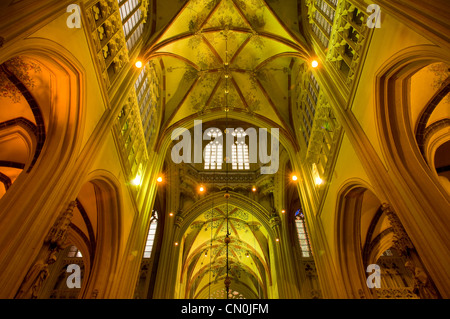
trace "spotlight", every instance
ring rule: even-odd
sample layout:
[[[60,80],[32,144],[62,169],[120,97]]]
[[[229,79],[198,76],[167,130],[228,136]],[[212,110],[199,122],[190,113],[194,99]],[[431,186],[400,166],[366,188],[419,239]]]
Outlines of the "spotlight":
[[[252,188],[252,192],[256,192],[257,190],[256,186],[253,186]]]
[[[317,68],[319,66],[319,62],[317,60],[313,60],[311,63],[311,65],[313,68]]]
[[[137,60],[135,64],[136,68],[140,69],[141,67],[142,69],[143,64],[142,61],[138,60],[138,62]]]
[[[157,182],[160,183],[163,181],[162,175],[161,177],[160,175],[157,179]]]
[[[292,181],[297,181],[298,179],[299,178],[295,175],[292,175],[291,178]]]
[[[175,242],[174,245],[177,246],[178,246],[178,242]]]
[[[201,193],[205,192],[205,188],[202,184],[199,188],[199,192]]]
[[[172,212],[170,212],[169,215],[171,217],[173,217],[174,213]]]
[[[279,242],[279,238],[276,238],[276,242]]]
[[[286,212],[283,208],[283,210],[281,210],[281,213],[284,214]]]

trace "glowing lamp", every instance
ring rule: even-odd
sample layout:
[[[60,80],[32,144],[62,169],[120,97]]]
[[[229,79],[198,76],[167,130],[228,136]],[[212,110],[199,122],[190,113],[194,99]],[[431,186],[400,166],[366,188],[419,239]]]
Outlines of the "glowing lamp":
[[[141,67],[142,69],[143,64],[142,61],[138,60],[138,62],[137,60],[135,64],[136,68],[140,69]]]
[[[131,182],[133,185],[138,186],[141,184],[141,176],[139,175],[137,175]]]

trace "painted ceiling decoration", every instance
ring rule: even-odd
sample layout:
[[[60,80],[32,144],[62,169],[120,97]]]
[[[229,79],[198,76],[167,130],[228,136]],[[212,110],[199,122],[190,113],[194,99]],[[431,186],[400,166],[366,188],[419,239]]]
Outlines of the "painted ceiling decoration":
[[[180,279],[187,282],[186,289],[191,292],[192,297],[197,297],[199,293],[211,285],[223,286],[224,279],[229,275],[235,287],[244,287],[249,291],[255,292],[260,291],[262,296],[266,278],[271,281],[270,268],[270,259],[268,251],[268,233],[258,220],[249,212],[235,205],[228,204],[228,222],[231,241],[228,245],[228,254],[225,240],[227,232],[227,204],[222,204],[201,214],[191,224],[185,235],[185,242],[182,260],[182,270]],[[227,275],[227,255],[229,271]]]
[[[300,64],[310,59],[310,49],[301,33],[293,30],[294,20],[298,22],[297,2],[289,0],[289,8],[296,8],[290,19],[286,19],[286,13],[282,13],[283,20],[265,0],[191,0],[186,2],[173,18],[148,44],[141,59],[151,64],[160,66],[162,73],[162,124],[160,132],[160,139],[170,135],[171,130],[177,127],[186,127],[195,119],[211,120],[215,117],[215,125],[228,125],[229,117],[234,125],[252,125],[264,123],[287,133],[288,139],[294,136],[290,112],[290,77],[294,63]],[[232,196],[229,203],[220,205],[212,204],[210,209],[199,215],[189,226],[183,236],[180,282],[185,290],[180,293],[191,298],[212,298],[227,285],[228,278],[231,278],[230,295],[252,298],[267,298],[266,287],[272,283],[269,231],[250,209],[243,209],[237,205],[232,205]],[[241,114],[250,115],[244,119]]]
[[[175,126],[182,121],[213,112],[223,112],[225,107],[225,80],[228,79],[228,102],[231,112],[245,113],[264,118],[281,129],[290,130],[288,75],[293,59],[305,60],[309,58],[309,49],[302,36],[293,32],[286,26],[264,0],[192,0],[187,2],[165,29],[148,47],[143,58],[147,61],[153,61],[162,65],[165,72],[164,82],[165,96],[163,130]]]

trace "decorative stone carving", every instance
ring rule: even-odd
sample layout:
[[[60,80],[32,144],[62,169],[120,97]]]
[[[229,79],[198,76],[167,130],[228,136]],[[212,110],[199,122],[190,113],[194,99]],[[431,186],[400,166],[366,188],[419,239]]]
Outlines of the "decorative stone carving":
[[[68,228],[71,222],[73,215],[73,210],[77,205],[76,201],[72,201],[67,209],[59,216],[47,235],[45,239],[37,260],[29,270],[23,281],[15,298],[20,299],[36,299],[43,284],[49,275],[49,265],[53,264],[56,260],[56,256],[59,251],[65,247],[65,243],[67,236]]]
[[[414,288],[413,292],[417,295],[422,299],[438,299],[439,296],[435,289],[433,284],[429,278],[427,274],[423,268],[414,264],[411,260],[408,260],[405,265],[412,273],[414,277]]]
[[[65,248],[65,243],[67,236],[67,232],[73,216],[73,211],[77,204],[74,200],[69,205],[69,206],[61,215],[56,221],[54,225],[50,230],[44,242],[47,244],[49,244],[52,249],[61,249]]]
[[[398,217],[392,209],[390,205],[384,202],[381,207],[382,211],[386,214],[393,230],[394,236],[393,242],[396,249],[402,254],[409,257],[409,251],[414,248],[414,247],[402,224]]]
[[[182,212],[181,210],[176,214],[175,219],[174,225],[177,227],[181,227],[182,221],[183,223],[184,217],[182,216]]]
[[[280,226],[281,224],[281,220],[277,211],[273,208],[270,216],[269,223],[270,225],[273,229]]]
[[[30,269],[25,277],[23,282],[15,298],[18,299],[36,299],[42,286],[44,282],[49,276],[49,265],[53,264],[56,260],[56,250],[52,250],[49,255],[47,259],[39,259]]]

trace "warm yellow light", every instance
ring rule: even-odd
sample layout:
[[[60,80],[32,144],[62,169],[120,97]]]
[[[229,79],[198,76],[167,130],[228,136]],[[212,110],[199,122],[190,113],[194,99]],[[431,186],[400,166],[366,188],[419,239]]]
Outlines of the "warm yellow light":
[[[315,184],[318,185],[319,185],[323,184],[323,180],[319,177],[318,176],[315,180]]]
[[[298,179],[299,178],[295,175],[292,175],[291,177],[292,181],[297,181]]]
[[[157,182],[160,183],[163,181],[162,175],[161,177],[160,175],[157,179]]]
[[[205,187],[204,186],[200,186],[199,188],[199,192],[202,193],[205,191]]]
[[[175,242],[174,245],[177,246],[178,246],[178,242]]]
[[[142,61],[138,60],[137,62],[136,60],[135,66],[140,69],[140,67],[141,69],[143,65]]]
[[[287,212],[283,209],[282,211],[281,209],[281,213],[285,214],[283,213]]]
[[[257,190],[255,186],[253,186],[252,189],[253,192],[257,192],[255,191]]]
[[[138,186],[141,184],[141,176],[138,174],[131,182],[133,185]]]
[[[311,65],[313,68],[317,68],[319,66],[319,62],[317,60],[313,60],[311,63]]]
[[[276,238],[276,242],[279,242],[279,238]]]
[[[169,215],[170,216],[172,217],[174,215],[173,212],[170,212]]]

